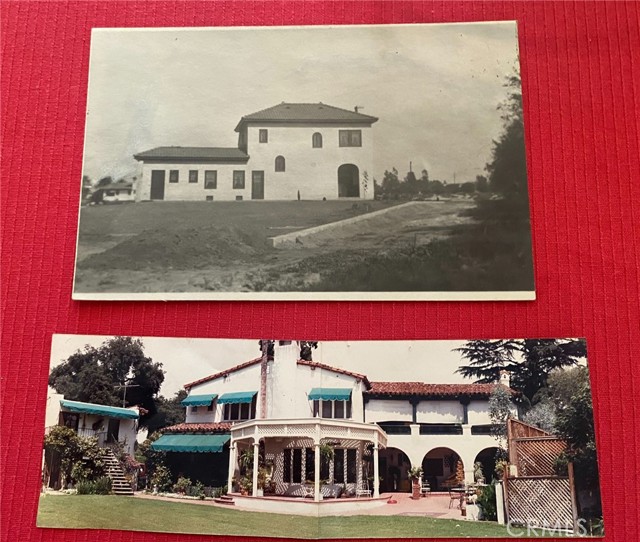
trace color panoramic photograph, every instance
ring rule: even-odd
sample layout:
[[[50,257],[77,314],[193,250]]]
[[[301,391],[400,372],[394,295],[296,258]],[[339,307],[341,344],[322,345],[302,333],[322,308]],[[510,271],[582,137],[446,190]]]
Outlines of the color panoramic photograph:
[[[350,299],[529,300],[535,297],[517,24],[513,21],[479,23],[293,27],[157,29],[96,29],[92,30],[84,154],[74,286],[74,299]]]
[[[42,484],[37,523],[40,528],[93,529],[297,538],[600,537],[604,534],[586,343],[580,338],[435,341],[332,341],[205,339],[115,336],[53,335],[43,440]]]

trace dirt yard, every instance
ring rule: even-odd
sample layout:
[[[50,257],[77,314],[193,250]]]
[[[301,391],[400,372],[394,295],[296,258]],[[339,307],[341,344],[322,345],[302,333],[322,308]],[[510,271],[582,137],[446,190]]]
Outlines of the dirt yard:
[[[81,211],[75,290],[80,293],[136,292],[227,292],[311,290],[327,270],[342,266],[352,254],[383,252],[403,247],[420,246],[434,239],[445,239],[454,227],[471,221],[460,213],[473,206],[471,199],[454,201],[422,202],[391,209],[385,213],[349,225],[332,228],[310,236],[303,236],[290,248],[272,249],[269,238],[395,206],[389,202],[318,201],[314,202],[165,202],[83,207]],[[309,262],[314,262],[314,268],[309,269]],[[370,289],[363,283],[362,290]]]

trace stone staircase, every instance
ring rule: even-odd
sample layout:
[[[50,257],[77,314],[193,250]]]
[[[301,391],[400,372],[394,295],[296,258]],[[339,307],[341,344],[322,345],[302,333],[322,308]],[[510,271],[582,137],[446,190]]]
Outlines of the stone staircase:
[[[131,486],[124,474],[122,467],[110,448],[102,448],[102,458],[105,463],[107,476],[111,479],[112,485],[112,492],[117,495],[132,495],[134,494]]]
[[[232,496],[227,495],[223,495],[217,498],[214,498],[214,502],[215,502],[219,504],[230,505],[235,505],[234,501]]]

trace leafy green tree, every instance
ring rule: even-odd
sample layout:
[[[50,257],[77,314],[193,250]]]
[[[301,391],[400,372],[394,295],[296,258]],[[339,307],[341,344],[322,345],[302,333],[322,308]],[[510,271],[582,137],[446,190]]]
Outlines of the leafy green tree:
[[[508,98],[497,107],[501,111],[503,123],[503,131],[499,138],[493,142],[492,160],[485,166],[489,176],[489,183],[493,191],[503,195],[506,199],[527,200],[527,184],[526,163],[521,85],[519,74],[515,74],[508,77],[504,85],[509,91]]]
[[[156,413],[155,398],[164,380],[164,373],[161,363],[155,362],[144,354],[144,348],[141,340],[128,337],[114,337],[107,340],[98,348],[87,345],[83,351],[78,351],[52,370],[49,377],[49,385],[67,399],[113,406],[140,405],[149,412],[140,418],[142,426]]]
[[[186,412],[185,408],[181,403],[186,397],[188,393],[184,390],[179,390],[173,397],[168,399],[162,396],[157,397],[155,401],[157,412],[147,421],[146,426],[150,434],[155,432],[163,428],[185,422],[186,416]]]
[[[511,413],[513,407],[512,396],[508,389],[504,386],[496,385],[489,399],[488,406],[488,412],[492,424],[491,433],[498,442],[498,447],[502,450],[506,450],[507,430],[507,421]]]
[[[400,183],[398,176],[398,172],[396,168],[392,168],[392,171],[385,170],[382,182],[381,187],[383,194],[390,194],[394,193],[398,190]]]
[[[464,346],[456,349],[469,364],[460,366],[456,372],[479,383],[488,383],[498,381],[502,369],[510,372],[510,384],[512,388],[522,393],[529,403],[537,402],[536,393],[547,386],[548,376],[554,369],[576,365],[580,359],[586,356],[586,342],[581,339],[524,339],[520,340],[476,340],[467,342]]]
[[[523,415],[522,420],[526,423],[530,424],[550,433],[556,433],[556,411],[554,405],[549,401],[540,401]]]
[[[96,186],[98,188],[112,184],[113,184],[113,178],[110,176],[107,176],[100,178]]]

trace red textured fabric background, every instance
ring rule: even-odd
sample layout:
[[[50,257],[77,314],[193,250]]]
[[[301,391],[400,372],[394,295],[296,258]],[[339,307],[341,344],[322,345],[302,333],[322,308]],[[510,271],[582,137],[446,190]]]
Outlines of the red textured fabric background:
[[[639,445],[640,361],[640,166],[639,162],[640,74],[639,4],[608,2],[249,2],[169,1],[157,2],[80,2],[2,1],[2,382],[2,540],[135,542],[204,539],[198,536],[149,534],[113,531],[72,531],[36,529],[35,522],[40,483],[41,450],[51,335],[55,332],[65,333],[257,338],[374,339],[585,336],[588,340],[593,388],[607,541],[629,542],[640,539]],[[498,20],[517,19],[519,26],[537,293],[536,302],[381,302],[235,302],[72,302],[71,293],[81,172],[90,32],[91,27],[402,23]]]

